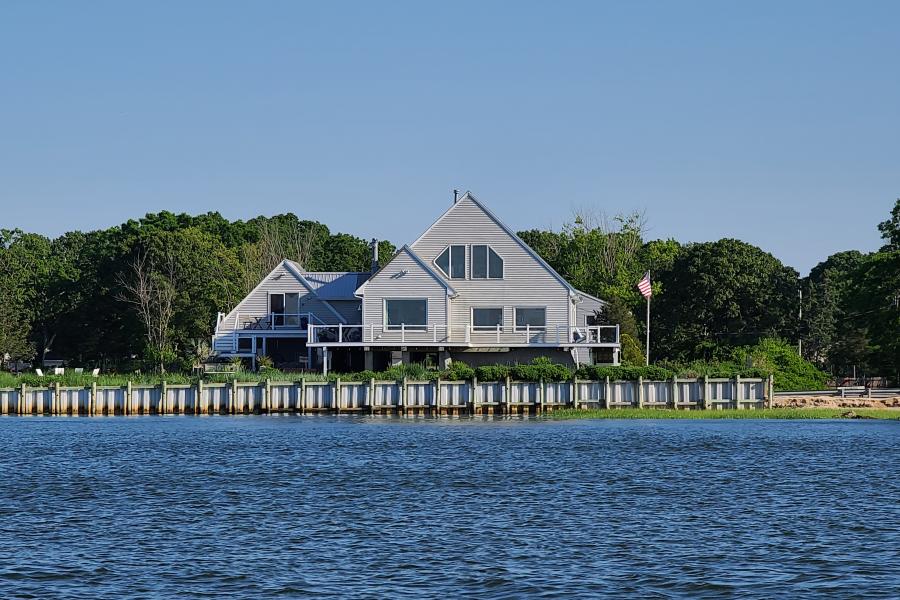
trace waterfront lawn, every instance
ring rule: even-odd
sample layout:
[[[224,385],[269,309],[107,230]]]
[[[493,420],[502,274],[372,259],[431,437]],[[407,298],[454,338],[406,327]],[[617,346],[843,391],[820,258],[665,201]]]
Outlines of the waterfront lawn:
[[[560,420],[573,419],[792,419],[828,419],[855,418],[890,420],[900,420],[900,410],[855,408],[794,408],[695,410],[649,409],[623,408],[625,409],[567,409],[548,413],[547,418]]]

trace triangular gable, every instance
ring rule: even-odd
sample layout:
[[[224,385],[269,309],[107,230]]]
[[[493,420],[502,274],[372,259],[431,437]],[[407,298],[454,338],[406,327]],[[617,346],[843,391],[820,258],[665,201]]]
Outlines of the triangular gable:
[[[511,238],[517,243],[533,258],[568,290],[571,296],[577,295],[578,291],[567,281],[561,276],[536,252],[529,246],[511,229],[503,222],[483,204],[474,197],[468,190],[462,197],[453,204],[427,229],[409,246],[414,246],[421,240],[436,226],[446,217],[462,204],[464,200],[469,200],[476,206]]]
[[[265,285],[279,268],[284,267],[286,271],[296,278],[299,283],[307,289],[309,293],[316,297],[341,323],[347,323],[346,319],[331,305],[326,301],[318,297],[314,288],[303,276],[298,264],[285,258],[277,265],[233,308],[228,312],[227,316],[231,315],[242,308],[247,301],[251,297]]]
[[[360,296],[364,295],[364,291],[367,284],[378,277],[382,271],[392,263],[396,258],[402,254],[406,254],[427,273],[436,281],[446,289],[448,296],[453,297],[457,295],[456,291],[452,287],[449,283],[415,253],[408,245],[403,245],[398,251],[365,282],[356,290],[356,295]]]

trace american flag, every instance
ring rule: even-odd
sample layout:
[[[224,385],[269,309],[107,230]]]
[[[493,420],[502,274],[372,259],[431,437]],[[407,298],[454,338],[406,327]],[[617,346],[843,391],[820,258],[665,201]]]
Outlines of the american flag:
[[[648,270],[644,276],[637,285],[637,287],[643,296],[648,299],[652,296],[652,292],[650,276],[650,272]]]

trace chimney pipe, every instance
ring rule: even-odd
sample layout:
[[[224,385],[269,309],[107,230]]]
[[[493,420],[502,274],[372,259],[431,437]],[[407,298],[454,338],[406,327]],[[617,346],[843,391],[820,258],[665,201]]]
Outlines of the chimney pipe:
[[[371,270],[373,273],[378,270],[379,266],[378,242],[377,238],[372,238],[370,243],[372,260],[371,258]]]
[[[456,204],[459,198],[459,190],[457,189],[453,189],[453,203]]]

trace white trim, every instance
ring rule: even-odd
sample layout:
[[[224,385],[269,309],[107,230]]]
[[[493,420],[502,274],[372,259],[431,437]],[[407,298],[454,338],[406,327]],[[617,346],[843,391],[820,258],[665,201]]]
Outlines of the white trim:
[[[534,305],[530,306],[526,305],[517,305],[513,307],[513,332],[524,331],[528,328],[535,330],[547,330],[547,305]],[[517,311],[520,309],[543,309],[544,313],[544,326],[533,325],[517,326]]]
[[[478,309],[495,310],[499,309],[501,318],[499,324],[502,330],[505,322],[504,307],[493,305],[489,306],[485,305],[486,306],[470,306],[470,321],[473,331],[477,331],[481,332],[488,331],[496,331],[497,325],[483,326],[477,326],[474,322],[474,310]]]
[[[327,301],[320,297],[303,275],[297,264],[290,260],[284,259],[282,262],[295,277],[308,288],[311,294],[318,300],[324,304],[326,308],[330,310],[340,323],[345,324],[347,323],[346,319]]]
[[[428,297],[383,297],[382,304],[383,309],[382,314],[382,324],[385,330],[390,331],[400,331],[403,327],[410,331],[426,331],[429,325],[428,320],[429,311],[428,308]],[[392,300],[421,301],[425,302],[425,323],[412,325],[408,324],[394,325],[388,325],[388,319],[387,302]],[[361,327],[365,327],[364,323]]]
[[[529,246],[524,241],[485,206],[472,195],[468,190],[459,200],[452,205],[424,232],[409,246],[414,246],[452,211],[467,199],[471,201],[512,238],[542,266],[564,286],[568,291],[570,296],[574,295],[578,292],[572,285],[563,278]]]

